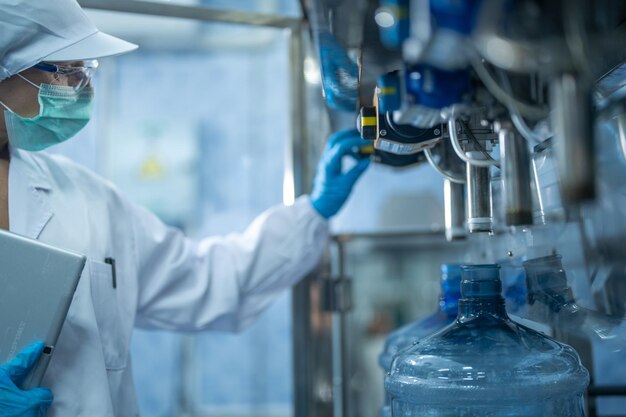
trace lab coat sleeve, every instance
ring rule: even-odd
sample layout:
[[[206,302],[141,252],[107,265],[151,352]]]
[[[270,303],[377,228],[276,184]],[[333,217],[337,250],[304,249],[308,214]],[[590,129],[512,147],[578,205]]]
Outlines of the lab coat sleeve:
[[[165,226],[151,213],[141,208],[135,208],[135,233],[138,264],[138,301],[136,323],[137,327],[188,331],[207,329],[230,331],[239,331],[247,326],[283,291],[305,276],[319,262],[328,234],[328,224],[313,208],[308,197],[304,195],[291,207],[275,207],[263,213],[241,234],[233,234],[223,237],[211,237],[198,241],[189,240],[178,230]]]

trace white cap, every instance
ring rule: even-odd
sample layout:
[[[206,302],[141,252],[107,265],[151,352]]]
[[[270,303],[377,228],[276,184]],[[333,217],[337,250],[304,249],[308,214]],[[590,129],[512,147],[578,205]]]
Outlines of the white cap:
[[[0,0],[0,72],[0,80],[4,79],[20,72],[42,61],[74,61],[98,58],[120,54],[136,49],[136,45],[99,31],[89,19],[75,0]]]

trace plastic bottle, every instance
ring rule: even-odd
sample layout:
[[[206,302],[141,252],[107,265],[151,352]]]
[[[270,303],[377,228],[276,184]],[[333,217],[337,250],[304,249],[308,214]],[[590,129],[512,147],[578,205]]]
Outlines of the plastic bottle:
[[[596,342],[609,344],[614,350],[621,350],[626,342],[624,330],[626,322],[623,318],[606,314],[586,308],[578,304],[571,288],[568,283],[568,278],[562,264],[561,256],[557,254],[528,260],[523,263],[526,272],[528,287],[528,317],[539,322],[547,324],[554,329],[555,335],[577,339],[582,343]]]
[[[497,263],[500,267],[500,278],[502,282],[504,296],[506,304],[506,309],[509,314],[521,317],[525,317],[527,310],[527,295],[526,274],[523,263],[527,258],[517,256],[498,260]]]
[[[392,416],[447,417],[458,416],[473,417],[584,417],[583,394],[590,376],[573,349],[512,321],[507,317],[497,265],[462,266],[461,300],[457,319],[454,323],[397,354],[393,360],[391,370],[385,379],[385,389],[391,396]]]
[[[452,323],[458,315],[458,302],[460,298],[461,267],[457,264],[441,264],[441,279],[440,283],[441,289],[439,306],[437,310],[424,318],[408,324],[396,330],[389,335],[385,342],[385,347],[379,356],[379,364],[385,372],[389,372],[393,357],[401,350],[412,345],[422,338],[435,332]],[[391,412],[389,398],[385,393],[385,401],[380,412],[380,417],[391,417]]]

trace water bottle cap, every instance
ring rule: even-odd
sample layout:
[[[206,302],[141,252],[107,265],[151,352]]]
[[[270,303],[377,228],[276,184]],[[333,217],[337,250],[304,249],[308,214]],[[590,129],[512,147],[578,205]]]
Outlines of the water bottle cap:
[[[441,280],[440,282],[442,294],[449,293],[460,294],[460,287],[462,278],[461,275],[461,264],[441,264]]]
[[[499,276],[499,271],[500,267],[496,264],[487,264],[483,265],[465,265],[461,267],[462,272],[461,293],[464,298],[487,297],[501,296],[502,290],[502,285]]]

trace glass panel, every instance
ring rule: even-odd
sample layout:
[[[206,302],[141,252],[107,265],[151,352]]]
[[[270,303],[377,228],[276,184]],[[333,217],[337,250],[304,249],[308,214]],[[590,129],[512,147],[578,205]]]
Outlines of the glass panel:
[[[292,352],[290,340],[284,336],[291,334],[290,297],[285,293],[261,319],[245,332],[236,335],[209,333],[199,335],[194,346],[193,353],[198,360],[212,363],[201,367],[192,377],[199,382],[199,394],[194,405],[196,414],[220,417],[233,416],[262,416],[283,417],[292,416],[292,381],[291,374]]]
[[[380,235],[352,239],[345,244],[345,274],[352,279],[353,308],[348,315],[348,348],[347,359],[351,365],[350,375],[351,379],[350,392],[351,415],[362,417],[379,417],[384,395],[383,381],[385,374],[379,363],[379,357],[391,332],[406,324],[430,315],[439,308],[440,268],[441,263],[462,262],[466,256],[467,246],[464,242],[447,244],[442,237],[437,238],[421,235]]]
[[[90,15],[103,30],[143,45],[137,52],[103,60],[95,81],[97,96],[94,118],[85,130],[67,143],[54,148],[53,152],[66,154],[111,179],[127,197],[150,208],[166,222],[196,237],[241,231],[266,208],[281,203],[285,148],[290,135],[288,32],[274,29],[208,24],[191,21],[89,11]],[[138,331],[133,334],[133,365],[141,415],[168,416],[184,413],[223,416],[291,415],[292,404],[291,335],[290,295],[286,293],[250,328],[238,336],[211,333],[189,336],[159,332]]]

